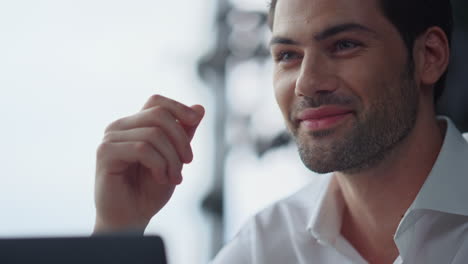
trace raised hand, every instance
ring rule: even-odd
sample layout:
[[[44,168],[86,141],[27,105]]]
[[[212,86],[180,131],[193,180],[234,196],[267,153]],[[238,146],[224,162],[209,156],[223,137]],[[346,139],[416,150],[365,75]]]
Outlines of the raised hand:
[[[106,232],[132,230],[142,233],[153,216],[168,202],[174,191],[176,185],[182,182],[181,171],[184,163],[191,163],[193,155],[190,143],[198,126],[204,115],[204,108],[199,105],[189,107],[171,99],[158,95],[153,95],[139,113],[118,120],[109,125],[106,130],[104,139],[97,151],[97,157],[95,187],[96,219],[95,232]]]

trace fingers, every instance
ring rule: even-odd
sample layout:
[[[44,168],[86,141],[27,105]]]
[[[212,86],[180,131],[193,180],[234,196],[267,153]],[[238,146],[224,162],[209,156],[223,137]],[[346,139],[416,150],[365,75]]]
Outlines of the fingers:
[[[193,160],[193,155],[190,143],[194,135],[196,129],[200,123],[204,115],[204,108],[200,105],[195,105],[190,107],[168,98],[158,95],[154,95],[148,101],[139,113],[118,120],[110,124],[106,129],[104,141],[98,151],[104,149],[101,155],[106,155],[106,159],[112,158],[108,163],[119,163],[119,166],[106,167],[105,162],[103,169],[106,170],[120,168],[120,173],[124,173],[125,167],[132,163],[140,163],[145,167],[150,169],[160,183],[168,183],[179,184],[182,180],[181,171],[184,163],[189,163]],[[144,157],[142,153],[146,155],[150,155],[150,157]],[[125,147],[130,148],[125,153]]]
[[[189,107],[183,104],[169,98],[159,95],[152,95],[146,103],[143,108],[143,110],[149,109],[155,107],[159,107],[163,108],[167,110],[178,120],[185,125],[192,126],[198,124],[200,121],[202,116],[197,113],[196,110]]]
[[[192,140],[196,130],[197,129],[199,124],[204,116],[205,111],[202,105],[195,105],[190,107],[197,112],[197,114],[201,117],[199,122],[197,123],[193,126],[184,126],[184,131],[185,129],[186,133],[190,140]]]
[[[107,133],[103,142],[113,143],[132,142],[143,142],[147,143],[155,150],[156,154],[151,155],[157,155],[157,158],[161,157],[165,160],[161,161],[166,163],[165,167],[167,168],[167,174],[170,183],[177,184],[182,181],[182,177],[181,172],[183,164],[176,150],[170,142],[170,140],[164,131],[157,127],[145,127],[122,131],[115,131]]]
[[[171,143],[173,144],[182,161],[187,163],[191,161],[193,157],[192,150],[190,144],[190,139],[182,126],[169,111],[164,108],[157,106],[143,111],[136,114],[116,121],[110,125],[106,131],[106,134],[115,131],[119,131],[130,130],[135,128],[152,127],[156,127],[162,129],[169,138]]]
[[[155,177],[156,181],[162,184],[169,182],[166,176],[167,165],[165,160],[150,144],[140,141],[135,142],[105,142],[101,144],[98,150],[98,157],[102,157],[101,161],[104,168],[114,168],[120,166],[122,162],[128,164],[135,163],[139,163],[151,171],[152,176]]]

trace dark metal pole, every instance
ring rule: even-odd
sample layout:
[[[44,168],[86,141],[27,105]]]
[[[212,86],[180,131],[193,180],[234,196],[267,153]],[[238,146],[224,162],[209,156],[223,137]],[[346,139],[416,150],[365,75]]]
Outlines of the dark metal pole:
[[[218,0],[218,4],[216,18],[217,25],[215,50],[200,60],[199,67],[199,74],[211,88],[215,96],[215,128],[214,150],[215,154],[214,167],[214,178],[212,190],[203,201],[203,208],[213,216],[212,227],[212,238],[211,255],[212,257],[219,251],[223,244],[223,216],[223,205],[224,173],[226,150],[227,149],[225,136],[227,111],[226,92],[226,66],[229,55],[228,44],[229,35],[231,30],[227,22],[227,16],[231,8],[228,0]]]

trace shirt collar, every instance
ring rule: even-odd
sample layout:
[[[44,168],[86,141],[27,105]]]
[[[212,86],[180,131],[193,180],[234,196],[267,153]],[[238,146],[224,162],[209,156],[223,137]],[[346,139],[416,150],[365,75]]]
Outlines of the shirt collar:
[[[413,226],[429,211],[453,215],[468,215],[468,207],[466,202],[468,199],[468,192],[466,192],[466,186],[468,186],[468,144],[465,138],[461,134],[450,119],[443,117],[437,118],[444,121],[447,127],[443,144],[431,171],[416,197],[400,222],[394,237],[397,246],[400,252],[402,259],[406,259],[409,253],[418,244],[414,242],[414,232],[406,232]]]
[[[333,246],[340,235],[342,220],[342,216],[345,203],[340,190],[337,184],[332,184],[333,180],[332,174],[320,175],[325,178],[321,183],[322,184],[320,193],[318,194],[316,206],[312,209],[310,218],[307,229],[312,236],[320,243],[326,245]]]
[[[436,161],[431,171],[426,180],[408,211],[408,212],[420,209],[431,210],[446,213],[464,215],[468,215],[468,194],[467,190],[468,182],[468,143],[455,126],[451,120],[445,117],[438,118],[446,122],[447,128],[443,144]]]

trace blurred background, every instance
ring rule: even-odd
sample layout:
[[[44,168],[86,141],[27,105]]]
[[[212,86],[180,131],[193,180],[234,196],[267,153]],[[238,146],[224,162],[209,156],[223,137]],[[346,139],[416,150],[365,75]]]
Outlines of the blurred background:
[[[199,1],[101,0],[18,0],[0,2],[0,101],[1,127],[0,237],[12,237],[89,235],[92,231],[95,216],[93,199],[95,152],[102,138],[105,127],[115,119],[136,113],[152,94],[161,94],[188,104],[203,104],[206,109],[206,116],[193,142],[195,161],[184,168],[184,183],[178,188],[171,201],[150,224],[146,234],[160,234],[165,240],[170,264],[207,263],[224,243],[233,237],[249,216],[316,178],[303,167],[283,127],[282,119],[274,100],[271,84],[271,64],[266,45],[270,34],[266,26],[267,0],[203,0]],[[461,130],[468,131],[468,83],[467,79],[468,43],[468,5],[466,0],[453,1],[456,19],[451,70],[446,91],[439,105],[439,112],[451,116]]]

